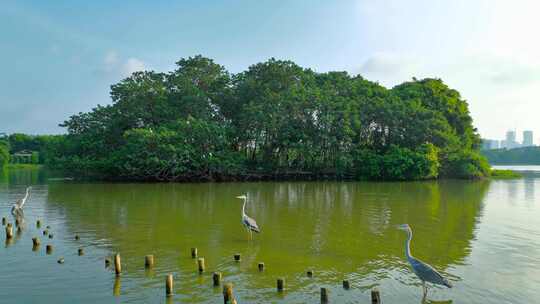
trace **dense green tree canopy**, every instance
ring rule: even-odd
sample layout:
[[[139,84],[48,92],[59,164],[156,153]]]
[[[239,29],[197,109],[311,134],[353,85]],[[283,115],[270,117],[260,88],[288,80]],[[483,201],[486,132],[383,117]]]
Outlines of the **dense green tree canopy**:
[[[352,76],[344,72],[317,73],[299,66],[293,62],[273,59],[250,66],[246,71],[233,75],[210,59],[198,56],[178,61],[176,69],[170,73],[138,72],[111,87],[112,105],[98,106],[90,112],[74,115],[61,125],[68,129],[68,136],[52,140],[48,150],[52,165],[95,177],[146,180],[211,180],[296,177],[309,178],[423,179],[450,176],[469,178],[481,177],[488,174],[487,162],[478,152],[479,138],[469,113],[467,104],[456,91],[449,88],[439,79],[412,80],[389,90],[360,76]]]
[[[540,165],[540,147],[522,147],[524,148],[506,149],[485,150],[481,152],[487,157],[487,158],[491,164],[508,165],[512,164],[531,165]]]
[[[9,163],[10,158],[8,142],[1,139],[0,140],[0,168],[4,167],[7,163]]]

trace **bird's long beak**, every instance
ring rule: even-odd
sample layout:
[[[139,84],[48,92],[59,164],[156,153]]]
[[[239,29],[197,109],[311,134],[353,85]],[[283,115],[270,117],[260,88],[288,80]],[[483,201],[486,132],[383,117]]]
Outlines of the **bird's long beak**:
[[[237,196],[236,198],[241,199],[245,198],[242,196]]]

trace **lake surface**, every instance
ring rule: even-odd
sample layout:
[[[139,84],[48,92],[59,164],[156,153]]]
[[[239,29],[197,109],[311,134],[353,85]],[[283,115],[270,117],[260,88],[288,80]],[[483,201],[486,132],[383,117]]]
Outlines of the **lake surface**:
[[[15,222],[9,211],[12,203],[23,195],[27,185],[34,186],[26,204],[24,230],[7,244],[3,228],[1,232],[1,245],[0,303],[222,303],[221,288],[212,287],[212,271],[222,271],[225,281],[233,282],[238,303],[320,303],[320,287],[328,287],[332,303],[370,303],[370,289],[378,286],[384,303],[421,303],[422,294],[420,282],[411,271],[404,256],[405,233],[395,228],[396,224],[409,223],[414,231],[411,253],[442,272],[454,285],[454,289],[430,288],[429,303],[540,303],[540,179],[534,174],[518,180],[482,181],[376,182],[283,182],[180,184],[84,183],[49,179],[57,177],[43,170],[24,170],[0,171],[0,214]],[[263,232],[250,241],[240,222],[241,201],[234,197],[247,192],[251,199],[245,211],[257,220]],[[104,258],[120,251],[124,273],[116,280],[113,268],[105,268]],[[198,247],[199,256],[205,257],[207,270],[199,276],[196,261],[190,257],[190,247]],[[168,301],[165,296],[165,277],[169,272],[175,275],[175,296]],[[152,271],[144,271],[144,255],[154,254],[156,265]],[[279,276],[285,279],[287,289],[281,294],[276,292],[276,280]],[[40,236],[42,243],[40,250],[32,251],[33,236]],[[44,238],[42,231],[48,224],[54,239]],[[351,290],[342,289],[342,279],[351,280]],[[54,250],[50,256],[45,253],[45,244],[53,244]],[[257,262],[265,262],[265,272],[257,270]],[[234,253],[241,253],[241,263],[233,262]],[[304,274],[311,269],[315,273],[311,279]],[[77,249],[83,247],[85,254],[78,257]],[[57,264],[58,257],[64,257],[65,264]],[[37,218],[43,223],[40,230],[36,226]]]

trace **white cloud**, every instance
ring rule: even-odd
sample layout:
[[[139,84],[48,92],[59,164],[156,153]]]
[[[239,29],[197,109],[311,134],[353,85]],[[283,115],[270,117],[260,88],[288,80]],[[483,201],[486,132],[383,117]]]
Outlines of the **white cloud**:
[[[112,50],[107,52],[104,58],[104,62],[105,68],[106,70],[110,70],[114,69],[117,65],[119,60],[119,57],[116,51]]]
[[[122,58],[119,53],[114,50],[108,50],[103,59],[103,66],[100,70],[100,72],[103,72],[121,77],[128,77],[133,73],[139,71],[143,71],[147,69],[145,62],[135,57],[130,57],[126,59]]]
[[[135,72],[139,71],[143,71],[147,69],[145,63],[141,60],[137,58],[132,57],[127,59],[127,61],[123,64],[122,68],[122,72],[123,76],[128,76]]]

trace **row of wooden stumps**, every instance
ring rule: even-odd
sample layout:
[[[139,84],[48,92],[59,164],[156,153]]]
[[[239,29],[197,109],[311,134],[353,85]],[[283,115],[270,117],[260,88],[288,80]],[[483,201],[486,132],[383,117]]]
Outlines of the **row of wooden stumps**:
[[[224,303],[235,304],[237,303],[233,293],[233,283],[227,283],[223,285],[223,291]],[[166,295],[172,297],[174,288],[173,275],[169,273],[166,277]],[[116,276],[119,277],[122,271],[121,258],[119,253],[114,255],[114,264]],[[380,294],[377,289],[372,289],[371,296],[372,304],[381,304]],[[214,272],[212,277],[213,285],[217,287],[221,285],[222,275],[220,272]],[[329,303],[329,298],[328,290],[324,287],[320,289],[321,303]],[[147,255],[145,258],[145,268],[149,269],[154,266],[154,255]],[[13,227],[11,223],[7,223],[6,228],[6,240],[13,239]],[[277,292],[283,292],[285,288],[285,280],[282,278],[277,278]],[[205,270],[205,261],[203,257],[197,259],[198,270],[202,274]],[[41,243],[38,237],[32,238],[33,244],[33,250],[37,250]],[[197,258],[198,254],[197,248],[191,248],[191,254],[192,258]],[[343,280],[343,289],[350,289],[350,282],[347,280]],[[54,248],[49,243],[46,247],[46,253],[51,254]],[[258,265],[258,271],[264,272],[265,264],[261,262]],[[234,260],[239,263],[241,259],[240,254],[234,254]],[[110,258],[105,258],[105,266],[108,267],[111,263]],[[78,252],[79,256],[85,255],[83,249],[79,247]],[[313,271],[309,270],[306,273],[308,277],[313,277]],[[119,279],[115,283],[115,290],[119,288]],[[6,220],[3,216],[1,224],[6,225]],[[61,264],[65,261],[61,257],[57,262]],[[38,219],[37,224],[38,228],[42,225]],[[48,230],[44,230],[43,234],[47,236]],[[79,236],[75,235],[75,240],[79,240]],[[119,295],[119,292],[114,293]]]
[[[237,302],[234,296],[233,289],[233,284],[229,282],[223,285],[223,296],[225,304],[236,304]],[[168,274],[165,279],[166,291],[166,296],[168,297],[174,295],[174,280],[172,274]],[[199,274],[205,272],[205,262],[204,258],[198,256],[197,248],[192,248],[191,251],[192,258],[198,258],[197,262]],[[114,255],[114,264],[116,276],[120,276],[122,271],[121,258],[119,253]],[[212,278],[213,286],[217,287],[221,285],[223,276],[221,272],[214,272]],[[376,289],[372,289],[371,294],[371,298],[372,304],[381,304],[380,292]],[[320,290],[320,297],[321,303],[329,303],[329,291],[323,287]],[[152,268],[154,264],[154,255],[147,255],[145,258],[145,268]],[[285,280],[282,278],[277,278],[277,292],[283,292],[285,288]],[[350,282],[347,280],[343,280],[343,289],[350,289]],[[258,266],[259,271],[264,271],[265,265],[264,263],[259,263]],[[108,267],[111,263],[110,258],[105,258],[105,266]],[[234,254],[234,260],[238,262],[240,261],[240,254]],[[307,270],[307,277],[313,277],[313,271]]]

